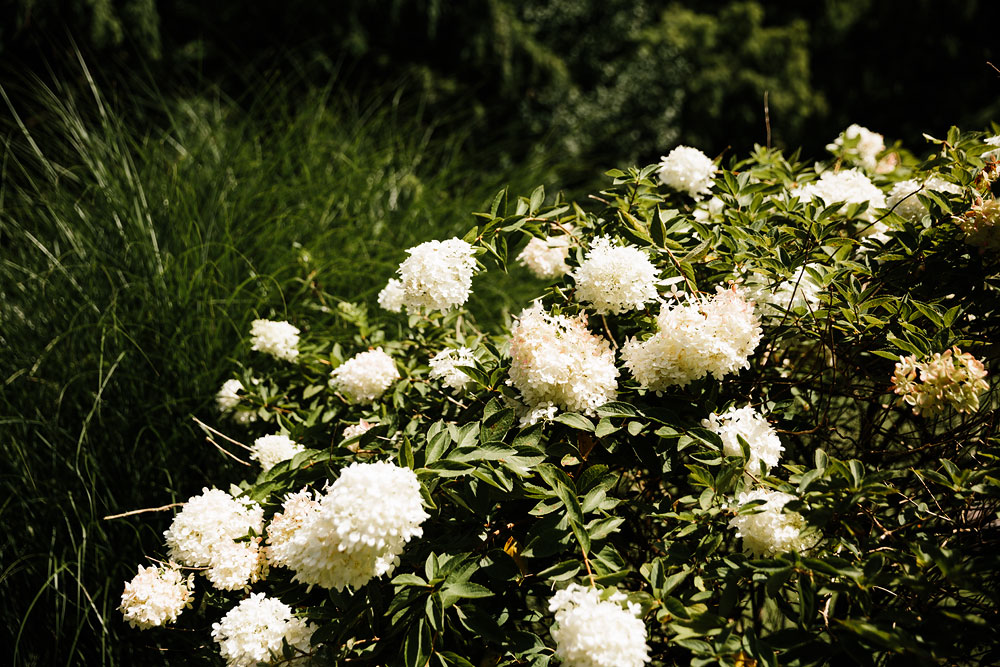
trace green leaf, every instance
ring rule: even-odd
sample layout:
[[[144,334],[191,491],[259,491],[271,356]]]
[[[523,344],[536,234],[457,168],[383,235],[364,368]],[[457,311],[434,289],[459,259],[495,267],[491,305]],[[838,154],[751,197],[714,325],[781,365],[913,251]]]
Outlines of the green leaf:
[[[408,573],[404,573],[396,576],[391,581],[392,584],[399,586],[427,586],[427,582],[422,578],[417,575]]]
[[[420,617],[415,623],[411,623],[403,645],[403,653],[404,663],[408,665],[426,665],[430,657],[431,647],[430,629],[424,617]]]
[[[570,525],[572,530],[584,554],[589,554],[591,545],[591,539],[588,533],[580,523],[572,519],[571,518]]]
[[[317,384],[306,386],[303,392],[303,399],[306,400],[314,396],[325,389],[327,385]]]
[[[592,521],[587,527],[587,532],[592,540],[600,540],[617,531],[619,526],[626,520],[622,517],[607,517]]]
[[[532,193],[530,198],[529,211],[530,215],[535,215],[542,204],[544,200],[545,194],[544,186],[539,185]]]
[[[440,594],[442,603],[445,609],[449,608],[462,599],[473,599],[489,597],[495,594],[484,586],[470,582],[459,582],[457,583],[448,583],[441,589]]]
[[[461,476],[471,474],[474,468],[468,464],[450,459],[443,459],[433,463],[420,470],[428,470],[434,473],[436,476],[445,478]]]
[[[513,409],[505,408],[490,415],[482,420],[479,436],[480,442],[484,443],[489,442],[498,442],[503,440],[507,432],[513,424],[515,417],[515,413]]]
[[[626,402],[609,402],[597,408],[596,412],[599,417],[606,418],[618,417],[633,418],[637,418],[644,417],[643,413],[636,407]]]
[[[507,188],[502,188],[495,196],[491,206],[490,213],[491,218],[496,218],[502,201],[506,198],[507,194]]]
[[[464,462],[475,461],[493,461],[502,460],[509,457],[517,455],[517,450],[506,446],[501,443],[494,442],[475,447],[462,447],[455,450],[448,456],[448,460]]]
[[[553,421],[557,422],[578,430],[594,432],[595,428],[593,423],[586,417],[578,413],[561,413],[555,417]]]
[[[444,453],[447,449],[451,442],[450,434],[445,431],[437,433],[430,437],[428,444],[425,451],[425,457],[424,462],[425,466],[437,461]]]

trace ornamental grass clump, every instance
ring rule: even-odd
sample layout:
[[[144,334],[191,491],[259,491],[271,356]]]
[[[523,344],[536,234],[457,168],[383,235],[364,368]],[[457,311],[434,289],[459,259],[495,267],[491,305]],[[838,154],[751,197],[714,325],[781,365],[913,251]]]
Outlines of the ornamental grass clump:
[[[767,147],[718,164],[683,150],[659,165],[613,171],[600,195],[577,202],[499,192],[463,238],[396,252],[404,264],[371,309],[315,287],[300,302],[304,334],[293,365],[250,353],[219,407],[256,418],[202,427],[247,480],[190,499],[167,532],[165,557],[190,570],[185,629],[213,623],[220,653],[231,665],[311,659],[316,664],[609,666],[927,664],[979,667],[997,662],[1000,639],[982,630],[1000,624],[996,531],[1000,494],[996,393],[987,374],[1000,321],[1000,253],[970,244],[957,222],[995,201],[983,135],[951,131],[925,163],[900,150],[893,171],[869,166],[879,155],[859,130],[857,147],[847,132],[836,161],[801,163]],[[573,231],[560,262],[514,318],[470,288],[474,271],[504,271],[510,259],[530,257],[555,229]],[[143,594],[131,583],[120,609],[138,628],[171,622],[184,591]],[[874,178],[840,163],[856,147]],[[920,210],[903,204],[915,183]]]

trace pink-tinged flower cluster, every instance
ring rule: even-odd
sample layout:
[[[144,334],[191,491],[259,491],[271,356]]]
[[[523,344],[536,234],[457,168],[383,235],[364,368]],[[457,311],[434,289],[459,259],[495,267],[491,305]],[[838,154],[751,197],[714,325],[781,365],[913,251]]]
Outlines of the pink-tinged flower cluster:
[[[648,390],[661,391],[673,386],[684,386],[709,374],[718,379],[749,366],[749,357],[762,339],[762,330],[752,302],[746,300],[739,290],[718,288],[716,296],[706,300],[692,300],[687,303],[663,308],[657,318],[657,333],[643,342],[634,338],[626,342],[622,349],[622,357],[626,366],[638,382]]]
[[[340,476],[327,492],[316,498],[304,491],[292,495],[285,502],[282,513],[275,516],[268,528],[268,557],[272,564],[287,567],[295,572],[294,580],[307,584],[342,590],[346,587],[359,588],[375,577],[391,573],[408,540],[422,535],[421,523],[429,516],[423,509],[419,482],[412,470],[385,461],[370,463],[354,463],[342,470]]]
[[[560,235],[558,236],[551,236],[544,239],[533,237],[517,257],[518,262],[527,267],[534,276],[543,280],[553,280],[560,277],[569,271],[569,267],[566,262],[569,250],[570,235]]]
[[[955,218],[965,235],[965,243],[986,250],[1000,250],[1000,200],[989,200],[972,207],[965,215]]]
[[[957,346],[942,353],[936,353],[922,362],[912,355],[900,358],[892,377],[893,389],[901,402],[912,408],[914,415],[932,415],[940,413],[950,407],[961,413],[978,411],[980,402],[979,395],[990,387],[985,379],[987,372],[981,362],[968,353],[963,353]]]
[[[510,350],[512,361],[509,377],[509,383],[519,390],[526,404],[533,414],[540,415],[546,411],[537,408],[557,407],[570,411],[593,413],[596,407],[615,399],[617,392],[617,370],[613,353],[607,340],[590,332],[584,316],[573,318],[561,315],[550,315],[537,303],[532,307],[524,310],[512,328]]]
[[[122,613],[125,621],[133,628],[146,629],[163,625],[176,620],[179,613],[191,605],[193,584],[191,575],[183,576],[177,567],[139,567],[137,575],[130,581],[126,582],[119,609]]]

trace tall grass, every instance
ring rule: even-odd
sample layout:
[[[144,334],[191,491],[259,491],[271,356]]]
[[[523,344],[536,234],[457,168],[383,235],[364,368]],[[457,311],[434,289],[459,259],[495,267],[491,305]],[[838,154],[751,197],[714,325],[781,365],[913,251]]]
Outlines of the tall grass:
[[[105,515],[182,501],[208,484],[223,487],[238,476],[192,427],[190,416],[212,417],[214,392],[230,375],[253,317],[295,318],[297,297],[317,288],[349,300],[373,300],[409,245],[462,232],[504,183],[523,192],[547,176],[543,165],[525,166],[516,173],[500,173],[489,153],[468,154],[461,122],[444,125],[422,116],[420,104],[383,96],[359,101],[332,87],[294,95],[274,85],[241,104],[209,92],[171,101],[156,97],[109,102],[84,67],[80,82],[49,88],[36,83],[30,95],[3,93],[11,118],[4,131],[0,193],[0,425],[0,563],[0,662],[22,665],[175,664],[190,654],[175,652],[176,640],[165,632],[129,630],[116,610],[123,584],[147,555],[159,555],[171,512],[147,513],[106,522]],[[512,303],[509,284],[479,285],[479,293],[495,304]]]

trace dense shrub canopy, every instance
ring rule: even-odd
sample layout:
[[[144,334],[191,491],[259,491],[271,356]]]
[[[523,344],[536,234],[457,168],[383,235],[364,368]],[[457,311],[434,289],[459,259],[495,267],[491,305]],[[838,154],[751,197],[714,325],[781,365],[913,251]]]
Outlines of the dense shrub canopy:
[[[567,273],[551,282],[508,328],[481,329],[458,300],[435,301],[441,280],[466,260],[447,253],[422,257],[424,298],[382,318],[346,301],[337,310],[356,334],[332,339],[305,314],[291,318],[302,333],[295,356],[258,354],[250,367],[234,370],[240,389],[221,414],[235,419],[205,432],[240,458],[239,439],[280,431],[306,448],[230,490],[244,505],[262,508],[268,527],[220,545],[249,544],[260,563],[246,572],[246,592],[211,585],[211,575],[231,557],[209,562],[209,578],[196,581],[195,611],[181,614],[179,624],[200,631],[252,594],[283,600],[268,630],[287,639],[271,659],[353,660],[366,664],[596,664],[791,665],[994,664],[1000,656],[996,635],[1000,493],[993,371],[997,321],[997,138],[951,130],[922,163],[883,149],[870,157],[856,129],[839,137],[830,161],[807,166],[766,147],[717,168],[708,194],[673,189],[656,179],[658,166],[609,172],[609,187],[583,202],[548,200],[542,188],[520,199],[501,191],[464,238],[479,257],[473,292],[528,239],[568,236]],[[649,263],[656,299],[624,299],[615,310],[595,305],[592,295],[603,284],[608,296],[635,287],[616,281]],[[341,368],[357,376],[372,348],[396,368],[370,367],[380,387],[362,398],[342,391]],[[883,195],[905,179],[916,182],[905,217]],[[585,300],[579,271],[599,250],[619,271],[590,270]],[[452,370],[468,381],[441,380]],[[326,577],[341,567],[351,578]]]

